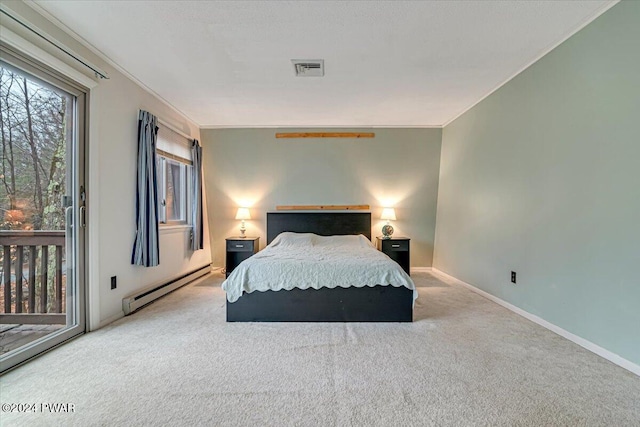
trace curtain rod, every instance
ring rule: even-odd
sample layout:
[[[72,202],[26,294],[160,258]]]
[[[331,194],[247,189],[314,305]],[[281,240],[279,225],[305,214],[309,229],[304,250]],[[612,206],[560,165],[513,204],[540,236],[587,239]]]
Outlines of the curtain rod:
[[[85,60],[77,56],[65,47],[53,41],[45,35],[6,11],[4,8],[0,8],[0,12],[13,20],[20,25],[38,36],[61,51],[81,64],[88,68],[94,72],[96,77],[103,79],[109,79],[107,73],[101,70],[95,66],[91,65]]]
[[[158,117],[157,119],[159,124],[163,126],[177,134],[189,140],[190,142],[194,140],[195,138],[181,131],[170,124],[166,121]]]

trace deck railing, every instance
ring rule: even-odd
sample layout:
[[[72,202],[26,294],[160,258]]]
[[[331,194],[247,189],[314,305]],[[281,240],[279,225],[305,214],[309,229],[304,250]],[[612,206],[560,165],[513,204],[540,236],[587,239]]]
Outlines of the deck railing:
[[[0,324],[66,324],[66,319],[64,303],[65,291],[63,264],[65,237],[65,231],[15,231],[0,231],[0,259],[2,292],[0,294],[1,301]]]

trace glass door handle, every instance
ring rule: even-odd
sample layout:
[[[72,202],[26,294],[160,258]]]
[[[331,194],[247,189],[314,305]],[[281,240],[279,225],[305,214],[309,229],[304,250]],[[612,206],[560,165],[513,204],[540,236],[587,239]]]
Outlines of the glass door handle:
[[[84,205],[80,207],[80,226],[84,228],[85,226],[86,228],[86,205],[85,207]]]
[[[73,225],[73,206],[69,206],[65,208],[65,222],[67,230],[68,230],[72,229]]]

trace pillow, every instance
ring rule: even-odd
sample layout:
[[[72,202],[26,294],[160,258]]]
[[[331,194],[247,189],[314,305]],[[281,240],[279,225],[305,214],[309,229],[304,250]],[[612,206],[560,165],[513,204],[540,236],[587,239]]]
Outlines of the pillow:
[[[305,247],[313,245],[313,237],[316,236],[312,233],[305,233],[283,232],[278,235],[270,244],[269,246],[274,247],[290,247],[294,246],[299,247]]]
[[[323,236],[314,235],[313,239],[314,245],[320,247],[351,248],[373,247],[373,244],[364,235],[360,234],[361,235],[345,235]]]

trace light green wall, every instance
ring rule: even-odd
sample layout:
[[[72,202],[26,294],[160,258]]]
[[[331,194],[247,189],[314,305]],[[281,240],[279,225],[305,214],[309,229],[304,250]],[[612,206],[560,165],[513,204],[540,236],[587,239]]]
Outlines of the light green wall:
[[[266,244],[265,214],[279,205],[340,204],[370,204],[372,213],[372,236],[380,235],[383,222],[379,218],[383,205],[390,205],[396,208],[395,235],[405,235],[411,238],[411,266],[428,267],[432,266],[441,139],[441,129],[221,129],[201,131],[203,150],[203,161],[214,266],[224,266],[224,237],[238,235],[239,222],[234,220],[237,207],[243,204],[251,205],[252,220],[247,222],[247,235],[261,236],[261,248]],[[358,131],[376,132],[374,139],[275,139],[275,132]]]
[[[640,1],[618,4],[444,129],[443,136],[434,266],[631,361],[640,365]],[[518,273],[518,285],[510,284],[510,270]]]

